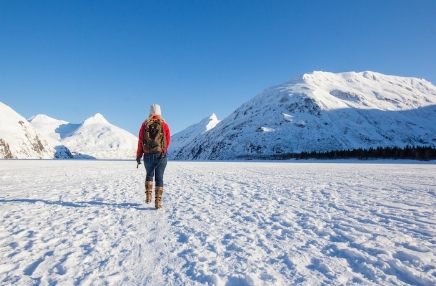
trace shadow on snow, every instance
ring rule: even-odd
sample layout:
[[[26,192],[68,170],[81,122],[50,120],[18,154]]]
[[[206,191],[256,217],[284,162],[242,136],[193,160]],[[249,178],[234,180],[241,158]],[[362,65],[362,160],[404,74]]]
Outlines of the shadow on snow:
[[[83,207],[98,206],[102,206],[118,208],[134,208],[141,211],[148,210],[156,210],[153,208],[146,208],[142,207],[141,208],[142,204],[134,203],[108,203],[96,201],[82,202],[73,202],[57,201],[53,201],[38,199],[0,199],[0,203],[31,203],[29,204],[43,203],[47,205],[58,205],[66,207]]]

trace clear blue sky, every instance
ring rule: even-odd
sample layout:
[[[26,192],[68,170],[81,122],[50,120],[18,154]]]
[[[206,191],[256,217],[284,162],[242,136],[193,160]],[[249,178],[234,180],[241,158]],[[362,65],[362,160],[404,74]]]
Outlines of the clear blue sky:
[[[132,1],[1,0],[0,5],[0,100],[25,117],[41,114],[78,124],[99,112],[110,122],[136,135],[143,120],[147,117],[150,104],[157,103],[161,105],[163,115],[174,134],[214,113],[222,119],[266,88],[283,82],[298,75],[316,70],[338,72],[370,70],[386,74],[424,78],[436,85],[436,0],[356,0],[320,1],[300,0],[292,1],[266,0]]]

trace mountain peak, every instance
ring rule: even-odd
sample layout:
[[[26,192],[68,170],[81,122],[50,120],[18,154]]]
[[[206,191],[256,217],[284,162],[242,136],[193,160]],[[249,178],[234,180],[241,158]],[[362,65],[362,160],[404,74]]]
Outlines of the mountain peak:
[[[31,122],[33,124],[52,124],[61,122],[63,123],[67,123],[66,121],[60,120],[55,119],[44,114],[37,114],[39,115],[35,115],[28,118],[27,121]]]
[[[109,122],[104,118],[102,114],[98,113],[93,116],[85,120],[83,123],[85,125],[100,123],[104,123],[108,124]]]
[[[197,129],[200,133],[203,133],[209,131],[209,130],[214,128],[220,121],[214,113],[211,114],[211,115],[205,118],[198,123],[193,125],[187,128],[193,129]]]
[[[197,137],[205,133],[214,128],[220,121],[213,112],[211,115],[203,119],[198,123],[190,126],[184,130],[171,136],[171,144],[169,150],[170,154],[176,153],[184,146],[192,141]]]
[[[284,83],[268,88],[238,108],[233,113],[207,132],[197,133],[193,140],[185,141],[173,150],[172,159],[192,160],[217,159],[223,160],[316,151],[320,152],[324,151],[393,146],[402,147],[409,145],[422,146],[436,146],[436,130],[432,122],[436,109],[436,87],[424,80],[411,77],[392,76],[370,71],[333,73],[320,71],[316,71],[295,77]],[[205,127],[208,117],[198,127]],[[193,127],[179,133],[187,134]]]
[[[206,126],[206,131],[210,131],[209,130],[214,128],[220,121],[214,113],[212,113],[212,114],[209,118],[208,122]]]

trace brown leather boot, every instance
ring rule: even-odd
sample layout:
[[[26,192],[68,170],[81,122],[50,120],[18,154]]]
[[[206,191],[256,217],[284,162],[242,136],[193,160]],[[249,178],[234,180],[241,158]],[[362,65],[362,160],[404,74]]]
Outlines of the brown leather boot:
[[[161,203],[163,191],[163,187],[160,187],[156,186],[155,191],[155,208],[158,209],[162,208]]]
[[[151,203],[152,199],[152,194],[153,182],[151,181],[146,181],[145,184],[146,201],[147,205],[149,203]]]

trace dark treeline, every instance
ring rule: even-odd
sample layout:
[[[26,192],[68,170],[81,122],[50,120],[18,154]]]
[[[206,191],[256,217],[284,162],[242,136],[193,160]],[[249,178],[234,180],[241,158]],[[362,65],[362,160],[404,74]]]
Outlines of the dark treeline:
[[[240,157],[240,159],[254,159],[275,160],[298,159],[353,159],[353,158],[362,160],[369,159],[401,159],[424,160],[436,160],[436,148],[421,146],[406,146],[405,148],[393,147],[383,147],[364,149],[363,148],[355,149],[320,152],[315,151],[311,152],[294,153],[258,156],[248,156]]]

